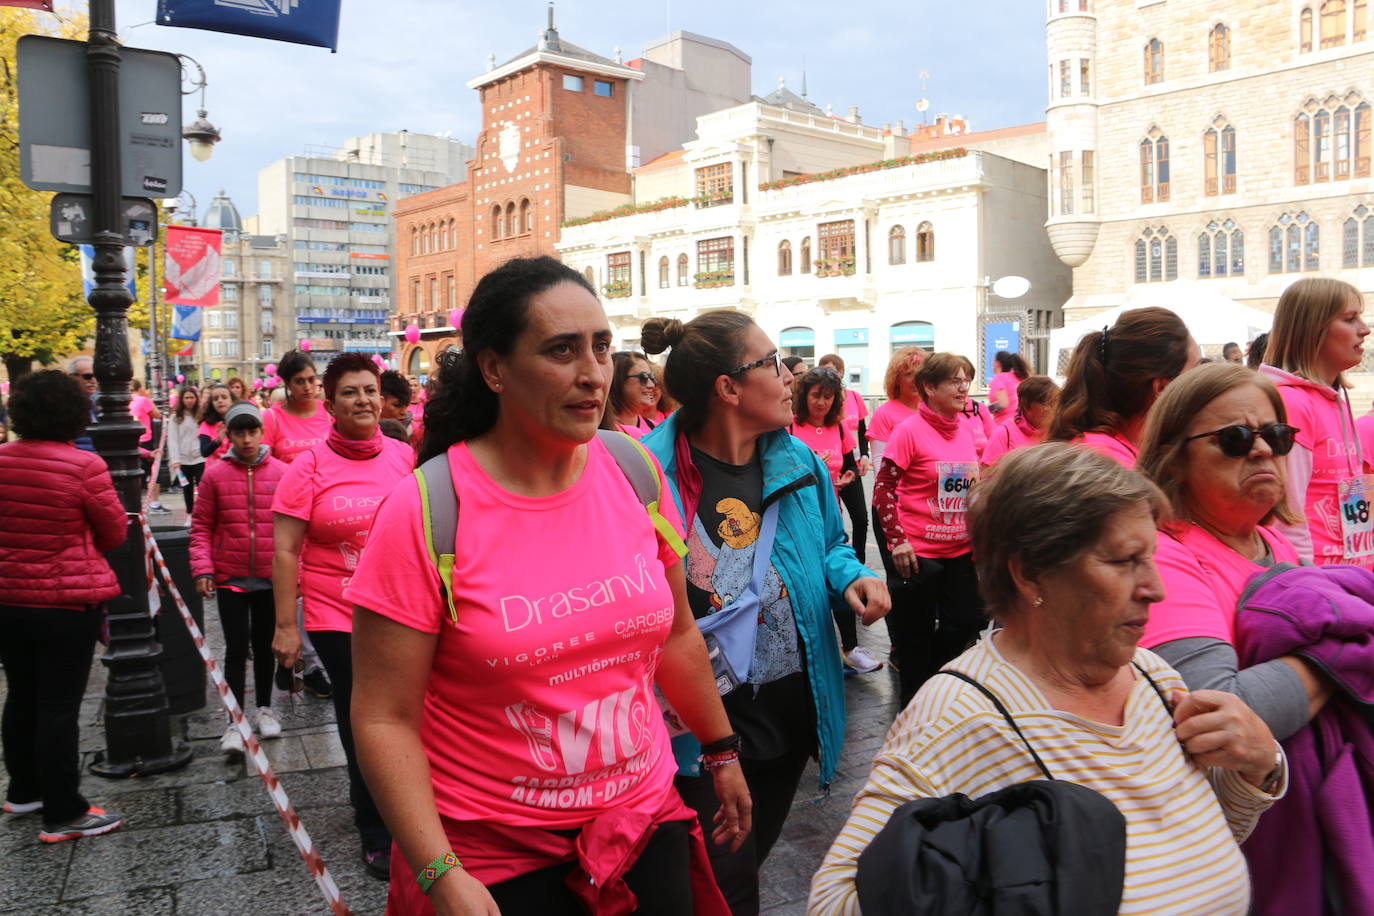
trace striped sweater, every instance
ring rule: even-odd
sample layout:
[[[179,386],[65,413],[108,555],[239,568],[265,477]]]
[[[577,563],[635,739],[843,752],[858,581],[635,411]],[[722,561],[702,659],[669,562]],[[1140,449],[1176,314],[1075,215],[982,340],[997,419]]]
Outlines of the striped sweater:
[[[1275,797],[1264,794],[1230,770],[1207,770],[1193,763],[1177,741],[1166,709],[1147,681],[1138,677],[1125,705],[1124,726],[1109,726],[1051,708],[1032,682],[999,654],[987,636],[949,665],[975,678],[1000,698],[1054,776],[1088,786],[1113,800],[1127,822],[1127,853],[1121,913],[1246,914],[1250,881],[1239,847],[1265,809],[1286,789],[1286,779]],[[859,913],[855,876],[857,859],[897,807],[911,799],[962,793],[974,798],[1012,784],[1044,778],[1021,742],[988,700],[973,687],[952,677],[936,676],[927,683],[894,723],[846,823],[813,879],[808,912],[815,914]],[[1138,649],[1134,658],[1168,696],[1173,689],[1186,689],[1180,676],[1149,650]]]

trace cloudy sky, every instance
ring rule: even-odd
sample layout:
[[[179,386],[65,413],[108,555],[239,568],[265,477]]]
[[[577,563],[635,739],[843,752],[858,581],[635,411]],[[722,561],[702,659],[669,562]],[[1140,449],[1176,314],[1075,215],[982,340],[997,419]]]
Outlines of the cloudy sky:
[[[228,191],[245,217],[256,212],[256,171],[278,158],[302,154],[307,145],[338,147],[346,138],[376,131],[444,132],[471,144],[480,123],[476,94],[464,84],[484,71],[489,53],[502,62],[533,44],[546,19],[546,4],[537,0],[344,0],[338,51],[153,24],[156,0],[116,0],[121,37],[127,45],[185,53],[199,60],[209,75],[207,109],[224,136],[208,163],[185,159],[185,183],[204,207],[221,187]],[[753,58],[753,91],[765,96],[783,76],[799,92],[804,57],[810,99],[841,114],[856,104],[865,123],[918,122],[923,70],[930,111],[965,115],[978,130],[1043,120],[1045,100],[1044,4],[1025,0],[983,0],[952,4],[918,0],[853,0],[838,4],[726,0],[562,0],[555,11],[563,39],[609,57],[617,45],[627,60],[640,55],[643,46],[679,28],[728,41]],[[188,97],[184,118],[194,119],[195,97]]]

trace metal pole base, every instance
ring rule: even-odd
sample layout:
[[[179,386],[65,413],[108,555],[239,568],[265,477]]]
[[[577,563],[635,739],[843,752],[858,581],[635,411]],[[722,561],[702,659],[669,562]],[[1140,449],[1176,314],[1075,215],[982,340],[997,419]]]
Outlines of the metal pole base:
[[[111,779],[123,779],[147,776],[179,769],[187,765],[193,757],[192,748],[185,746],[177,746],[166,756],[151,759],[135,758],[130,761],[118,763],[105,761],[105,751],[98,751],[88,769],[95,775]]]

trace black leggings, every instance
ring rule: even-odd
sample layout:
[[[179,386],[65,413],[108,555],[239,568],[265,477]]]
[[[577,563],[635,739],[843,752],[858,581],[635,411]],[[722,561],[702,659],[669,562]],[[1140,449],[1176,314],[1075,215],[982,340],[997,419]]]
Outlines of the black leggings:
[[[737,852],[730,852],[728,844],[717,846],[710,836],[714,828],[713,818],[720,805],[714,791],[713,778],[708,775],[675,777],[675,784],[685,803],[697,811],[701,823],[714,876],[731,909],[733,916],[756,916],[760,907],[759,870],[781,833],[811,752],[794,748],[782,757],[769,760],[740,759],[752,801],[752,831]]]
[[[886,574],[890,591],[900,578],[897,574],[886,539],[877,508],[875,505],[871,510],[871,515],[876,544],[879,550],[880,558]],[[898,645],[898,627],[894,622],[894,615],[890,613],[884,616],[884,622],[888,633],[890,645],[895,649]],[[897,598],[894,592],[893,597],[893,605],[895,610]]]
[[[839,490],[839,497],[850,518],[853,532],[851,543],[860,562],[865,563],[866,545],[868,530],[868,511],[862,477],[856,476],[850,484]]]
[[[893,605],[889,614],[900,659],[900,700],[904,708],[928,678],[971,645],[984,625],[983,607],[977,588],[977,579],[971,552],[956,557],[940,559],[919,558],[919,573],[913,578],[890,577],[889,584]]]
[[[692,916],[693,900],[690,873],[689,824],[681,820],[659,825],[638,858],[624,875],[624,880],[637,899],[637,912],[675,916]],[[573,866],[564,864],[536,870],[487,887],[502,914],[509,916],[582,916],[586,912],[564,881]]]
[[[181,465],[180,470],[187,482],[182,488],[187,514],[193,513],[195,490],[202,478],[205,467],[204,462],[191,465]]]
[[[241,592],[222,587],[217,589],[218,610],[226,644],[223,674],[238,704],[245,712],[245,672],[250,646],[252,654],[256,705],[261,708],[271,706],[275,662],[271,647],[275,628],[275,615],[273,591],[269,589],[252,592]]]
[[[332,701],[335,708],[339,739],[345,754],[350,786],[350,800],[355,813],[355,822],[364,852],[390,850],[392,838],[374,802],[358,768],[350,720],[352,683],[351,633],[322,630],[308,631],[317,654],[333,686]]]

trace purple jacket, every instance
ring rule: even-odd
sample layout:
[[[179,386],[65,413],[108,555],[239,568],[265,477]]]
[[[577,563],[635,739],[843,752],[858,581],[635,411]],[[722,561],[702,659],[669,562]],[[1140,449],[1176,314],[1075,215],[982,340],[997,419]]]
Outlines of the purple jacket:
[[[1238,601],[1236,629],[1240,666],[1247,667],[1293,653],[1309,660],[1330,677],[1340,690],[1312,721],[1283,744],[1289,763],[1289,792],[1265,814],[1243,847],[1250,868],[1254,914],[1374,913],[1374,827],[1371,823],[1370,802],[1374,800],[1374,734],[1366,717],[1374,697],[1374,572],[1351,566],[1296,567],[1284,563],[1253,576]],[[1341,896],[1338,909],[1323,901],[1324,870],[1328,870]]]

